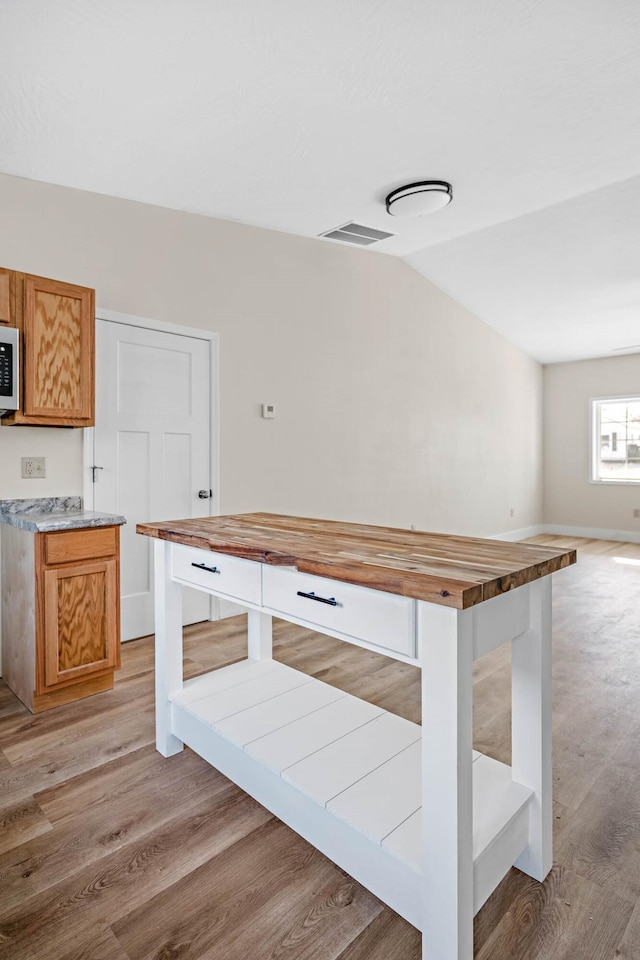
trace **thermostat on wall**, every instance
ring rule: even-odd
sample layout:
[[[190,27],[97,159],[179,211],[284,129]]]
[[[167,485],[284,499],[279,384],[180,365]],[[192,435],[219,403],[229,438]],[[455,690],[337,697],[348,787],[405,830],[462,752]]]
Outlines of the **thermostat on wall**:
[[[275,404],[262,404],[262,418],[275,418],[276,414],[275,409]]]

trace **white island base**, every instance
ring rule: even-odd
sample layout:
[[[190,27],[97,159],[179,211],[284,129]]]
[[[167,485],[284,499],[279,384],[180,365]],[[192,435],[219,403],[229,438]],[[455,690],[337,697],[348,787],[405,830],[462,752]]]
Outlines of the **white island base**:
[[[156,539],[156,670],[157,748],[166,757],[188,745],[422,932],[424,960],[473,960],[473,917],[512,865],[542,881],[552,864],[550,650],[551,578],[547,576],[464,610],[398,597],[411,605],[415,642],[409,650],[367,643],[366,613],[355,638],[321,623],[270,606],[268,594],[256,588],[256,576],[266,566]],[[422,667],[422,727],[271,659],[271,614]],[[248,659],[183,683],[181,597],[183,584],[245,604],[249,612]],[[512,768],[472,750],[472,670],[474,658],[511,639],[512,643]],[[201,569],[217,573],[232,562],[235,581],[246,564],[252,599],[224,592],[222,579],[203,587]],[[292,576],[291,568],[271,567],[268,577],[286,579]],[[336,582],[314,578],[319,593],[336,586]]]

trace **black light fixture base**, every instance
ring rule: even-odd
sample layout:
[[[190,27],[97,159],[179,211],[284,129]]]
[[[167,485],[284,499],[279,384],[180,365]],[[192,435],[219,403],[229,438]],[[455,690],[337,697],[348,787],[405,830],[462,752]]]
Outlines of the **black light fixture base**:
[[[395,216],[422,216],[442,208],[451,202],[453,193],[451,184],[445,181],[437,180],[427,180],[411,183],[397,188],[389,193],[385,200],[386,209],[389,214]]]

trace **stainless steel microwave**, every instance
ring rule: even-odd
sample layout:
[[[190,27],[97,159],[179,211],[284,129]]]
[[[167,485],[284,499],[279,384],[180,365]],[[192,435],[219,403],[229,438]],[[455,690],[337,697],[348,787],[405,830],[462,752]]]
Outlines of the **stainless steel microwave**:
[[[0,414],[19,409],[19,333],[18,329],[0,325]]]

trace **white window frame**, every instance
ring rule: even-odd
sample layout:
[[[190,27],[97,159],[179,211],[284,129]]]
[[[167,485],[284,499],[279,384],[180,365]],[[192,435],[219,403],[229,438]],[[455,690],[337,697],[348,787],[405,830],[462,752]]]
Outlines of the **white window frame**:
[[[590,423],[589,444],[589,482],[593,484],[616,486],[636,485],[640,484],[640,479],[601,479],[598,475],[601,429],[600,424],[599,405],[608,402],[630,402],[635,401],[640,402],[640,393],[636,395],[618,395],[589,398]]]

